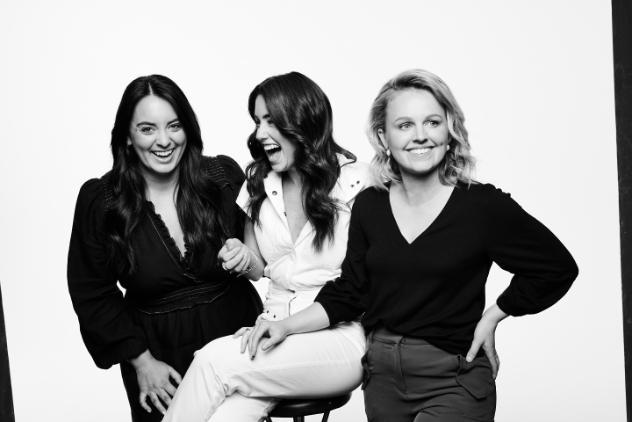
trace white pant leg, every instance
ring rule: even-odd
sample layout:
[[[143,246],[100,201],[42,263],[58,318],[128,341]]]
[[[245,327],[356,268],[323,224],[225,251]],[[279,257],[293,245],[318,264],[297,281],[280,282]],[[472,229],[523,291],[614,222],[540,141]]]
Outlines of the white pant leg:
[[[247,397],[235,392],[224,400],[211,417],[209,422],[250,422],[257,421],[268,414],[270,410],[274,407],[278,400],[270,398]]]
[[[175,421],[180,422],[207,422],[226,397],[236,392],[247,397],[317,397],[341,394],[352,390],[359,385],[362,376],[361,357],[364,352],[364,334],[358,323],[342,327],[289,336],[284,342],[267,352],[259,351],[253,361],[248,354],[240,353],[241,339],[230,336],[217,339],[195,353],[195,357],[173,399],[163,422]],[[239,420],[237,413],[232,420]]]

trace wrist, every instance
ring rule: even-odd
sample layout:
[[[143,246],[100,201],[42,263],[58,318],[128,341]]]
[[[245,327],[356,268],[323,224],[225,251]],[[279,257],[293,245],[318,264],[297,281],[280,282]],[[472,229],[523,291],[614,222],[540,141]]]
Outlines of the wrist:
[[[262,264],[260,264],[260,261],[254,252],[249,248],[248,249],[249,259],[249,263],[247,267],[239,273],[239,275],[248,277],[251,280],[255,281],[259,279],[262,274],[262,270],[259,269]]]
[[[497,324],[508,316],[509,315],[500,309],[500,307],[496,304],[494,304],[491,306],[484,312],[483,317]]]
[[[146,350],[136,357],[128,360],[131,365],[136,369],[137,369],[146,365],[153,359],[153,356],[149,350],[148,349]]]

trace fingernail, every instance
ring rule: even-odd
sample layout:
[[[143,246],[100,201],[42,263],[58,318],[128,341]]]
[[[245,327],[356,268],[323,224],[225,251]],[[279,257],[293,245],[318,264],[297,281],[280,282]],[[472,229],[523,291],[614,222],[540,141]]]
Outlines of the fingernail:
[[[470,361],[471,363],[473,359],[469,356],[468,357],[467,355],[466,360],[469,364]]]

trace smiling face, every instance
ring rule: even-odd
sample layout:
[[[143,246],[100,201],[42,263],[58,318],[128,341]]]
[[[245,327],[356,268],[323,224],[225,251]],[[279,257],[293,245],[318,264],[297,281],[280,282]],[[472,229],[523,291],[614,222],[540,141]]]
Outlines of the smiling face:
[[[130,125],[128,143],[135,151],[141,163],[141,168],[144,175],[163,178],[176,176],[175,171],[183,155],[187,142],[184,130],[172,106],[165,100],[154,95],[148,95],[138,102],[135,108]]]
[[[391,151],[392,157],[397,163],[402,175],[423,176],[438,175],[439,165],[445,156],[450,141],[447,121],[446,112],[431,93],[425,90],[411,88],[395,92],[387,104],[384,129],[378,130],[380,141]]]
[[[271,119],[263,96],[259,95],[255,100],[254,113],[254,119],[257,126],[256,133],[256,139],[261,144],[273,171],[279,173],[286,172],[294,168],[296,151],[295,143],[291,141],[282,135]]]

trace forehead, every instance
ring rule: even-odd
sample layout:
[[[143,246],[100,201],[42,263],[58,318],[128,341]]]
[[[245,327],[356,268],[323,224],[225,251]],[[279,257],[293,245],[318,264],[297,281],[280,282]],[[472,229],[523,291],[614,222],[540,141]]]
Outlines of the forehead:
[[[255,116],[260,117],[264,116],[264,115],[268,114],[268,111],[266,103],[264,98],[262,95],[258,95],[255,100],[254,112]]]
[[[387,119],[394,119],[403,116],[426,116],[434,114],[445,115],[445,110],[437,100],[433,94],[427,90],[411,88],[397,91],[393,94],[387,104],[386,113]]]
[[[153,121],[169,121],[177,119],[177,115],[171,104],[165,100],[154,95],[149,95],[140,100],[135,107],[132,119],[133,122],[146,121],[152,122]]]

